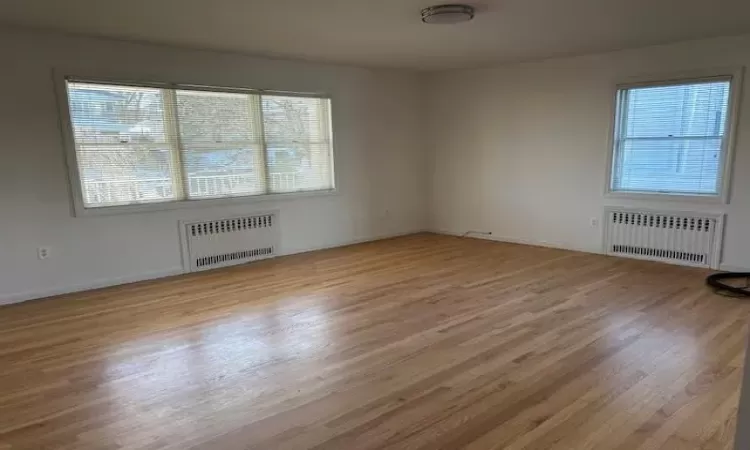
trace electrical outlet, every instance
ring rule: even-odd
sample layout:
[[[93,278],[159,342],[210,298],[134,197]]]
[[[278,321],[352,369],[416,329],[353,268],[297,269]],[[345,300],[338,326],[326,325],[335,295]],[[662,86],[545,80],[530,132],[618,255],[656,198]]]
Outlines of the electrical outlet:
[[[592,217],[590,220],[590,226],[593,228],[595,228],[599,226],[599,219],[595,217]]]
[[[487,231],[469,230],[462,234],[463,237],[469,237],[474,235],[478,235],[491,236],[492,232],[491,231]]]
[[[38,259],[43,260],[48,259],[50,255],[50,248],[48,247],[38,247],[37,249],[37,253]]]

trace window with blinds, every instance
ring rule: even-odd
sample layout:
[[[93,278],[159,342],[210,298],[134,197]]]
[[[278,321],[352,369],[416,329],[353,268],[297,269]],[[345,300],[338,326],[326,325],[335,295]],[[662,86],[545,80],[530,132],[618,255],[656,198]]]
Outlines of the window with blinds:
[[[615,192],[654,193],[681,195],[720,196],[724,162],[726,158],[731,77],[665,84],[642,85],[619,89],[612,168],[611,190]]]
[[[67,90],[76,166],[83,208],[92,208],[309,191],[329,191],[334,189],[330,108],[330,98],[215,88],[161,87],[123,85],[67,80]]]

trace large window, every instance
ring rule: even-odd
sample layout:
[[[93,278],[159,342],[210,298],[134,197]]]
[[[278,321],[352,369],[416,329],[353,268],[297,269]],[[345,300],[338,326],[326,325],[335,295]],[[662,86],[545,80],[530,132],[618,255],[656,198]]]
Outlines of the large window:
[[[724,166],[727,156],[731,77],[720,77],[701,80],[645,85],[621,88],[618,92],[617,110],[610,190],[614,192],[703,196],[718,196],[722,193]]]
[[[76,167],[82,207],[87,209],[217,198],[253,196],[304,191],[328,191],[334,189],[330,112],[330,99],[298,95],[270,94],[253,91],[173,86],[167,87],[134,86],[67,80],[67,91]]]

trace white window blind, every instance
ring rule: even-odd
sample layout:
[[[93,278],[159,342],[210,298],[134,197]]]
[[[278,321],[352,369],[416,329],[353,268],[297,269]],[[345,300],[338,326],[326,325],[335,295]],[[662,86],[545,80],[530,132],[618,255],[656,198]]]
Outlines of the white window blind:
[[[187,196],[192,199],[264,194],[266,190],[264,176],[262,150],[262,130],[257,109],[258,95],[250,94],[178,90],[176,95],[179,136]]]
[[[716,78],[708,80],[658,85],[632,87],[619,90],[614,145],[611,186],[612,191],[716,196],[720,194],[722,183],[723,162],[725,157],[731,78]]]
[[[329,158],[331,145],[330,115],[327,100],[318,98],[290,97],[274,95],[263,95],[262,100],[267,167],[271,192],[289,192],[315,189],[315,187],[328,182],[332,176],[332,166]]]
[[[78,177],[80,181],[83,207],[90,208],[214,198],[249,196],[302,191],[325,191],[334,189],[330,110],[330,99],[297,95],[266,94],[250,91],[130,86],[68,80],[67,90]]]
[[[78,83],[69,85],[69,102],[79,176],[86,206],[122,205],[134,203],[162,202],[179,199],[180,193],[174,187],[175,174],[178,169],[171,150],[172,144],[165,121],[165,100],[162,91],[158,89]]]

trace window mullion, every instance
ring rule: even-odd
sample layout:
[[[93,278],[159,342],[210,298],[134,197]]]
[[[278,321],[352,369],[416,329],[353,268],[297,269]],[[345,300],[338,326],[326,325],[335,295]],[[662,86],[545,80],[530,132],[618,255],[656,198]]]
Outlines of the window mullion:
[[[333,151],[333,140],[331,124],[332,124],[331,115],[331,106],[330,102],[319,102],[321,122],[318,124],[321,128],[321,136],[327,144],[327,162],[329,169],[329,174],[328,172],[330,187],[335,189],[335,179]]]
[[[182,146],[179,129],[179,120],[176,102],[176,92],[172,89],[162,89],[162,93],[164,106],[164,121],[166,134],[169,146],[172,164],[173,180],[172,180],[175,197],[180,200],[184,200],[188,198],[189,188],[182,155]]]
[[[615,142],[614,149],[615,154],[613,159],[612,176],[610,182],[611,189],[620,189],[615,180],[621,182],[624,168],[623,164],[624,160],[624,152],[627,133],[627,123],[629,96],[629,90],[623,90],[619,95],[615,122],[615,134],[614,138]]]
[[[259,157],[261,174],[260,180],[263,184],[263,190],[265,194],[271,193],[271,187],[269,170],[267,160],[267,145],[265,133],[263,108],[261,95],[250,95],[251,117],[256,117],[256,126],[259,139],[259,143],[260,153]]]

